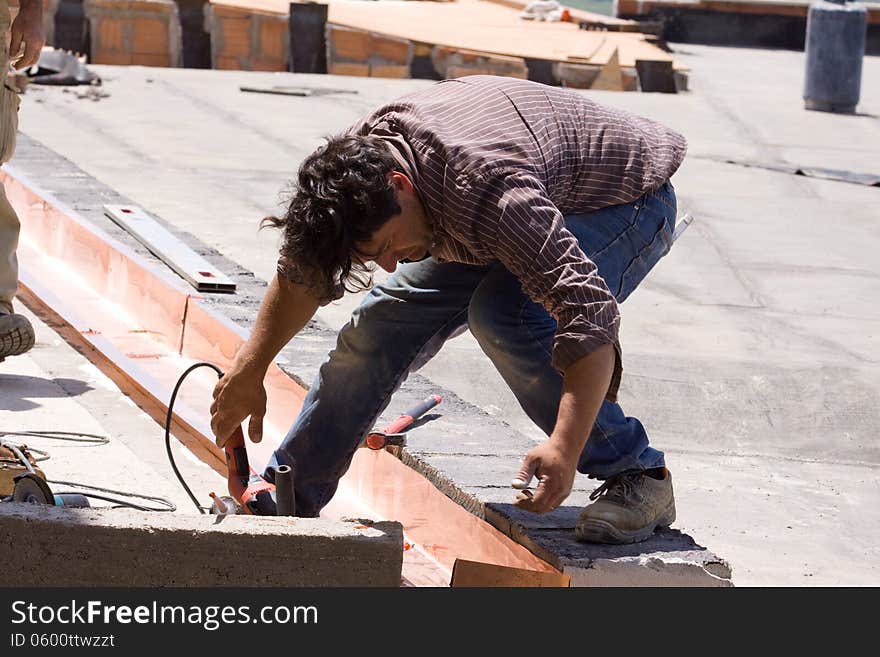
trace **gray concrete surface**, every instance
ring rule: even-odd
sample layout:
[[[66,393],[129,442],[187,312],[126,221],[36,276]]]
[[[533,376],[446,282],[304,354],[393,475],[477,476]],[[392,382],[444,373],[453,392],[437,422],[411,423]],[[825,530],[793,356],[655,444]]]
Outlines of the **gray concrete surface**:
[[[624,409],[643,420],[675,473],[679,529],[690,532],[730,562],[738,585],[876,584],[880,579],[877,408],[880,385],[876,372],[878,271],[877,189],[727,164],[728,159],[876,172],[880,138],[880,59],[865,58],[860,115],[846,116],[807,112],[802,107],[803,53],[689,46],[676,47],[676,56],[692,67],[691,92],[675,96],[594,92],[598,100],[661,120],[688,136],[690,154],[674,180],[682,206],[698,220],[623,308]],[[104,77],[108,97],[93,101],[81,92],[31,87],[22,107],[21,130],[65,156],[93,176],[262,277],[270,276],[274,266],[275,236],[255,230],[260,216],[277,210],[278,193],[322,135],[339,130],[374,105],[427,82],[132,68],[95,67]],[[415,453],[432,449],[486,453],[480,434],[505,423],[525,438],[525,442],[493,447],[515,462],[529,444],[541,438],[469,336],[453,340],[421,374],[486,411],[486,427],[462,427],[458,445],[420,446],[416,440],[435,441],[436,436],[411,434]],[[359,93],[306,99],[241,93],[237,87],[244,83],[293,84],[356,89]],[[344,323],[356,299],[348,298],[320,314],[332,329]],[[580,504],[594,483],[582,479],[568,505]],[[512,501],[512,493],[492,484],[479,492]],[[453,404],[438,409],[449,417]]]
[[[0,505],[0,559],[17,574],[17,587],[114,587],[302,587],[400,586],[403,536],[399,522],[384,522],[371,525],[322,519],[237,516],[189,516],[167,513],[150,513],[126,509],[63,509],[42,505],[9,503]]]

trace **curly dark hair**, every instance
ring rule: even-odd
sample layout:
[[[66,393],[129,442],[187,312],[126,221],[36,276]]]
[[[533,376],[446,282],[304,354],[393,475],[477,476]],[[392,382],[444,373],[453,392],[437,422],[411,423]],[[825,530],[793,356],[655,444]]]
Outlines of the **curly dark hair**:
[[[332,298],[339,283],[348,291],[368,290],[372,283],[372,270],[365,264],[365,254],[359,252],[355,245],[368,240],[386,222],[401,211],[394,188],[388,181],[388,174],[399,168],[388,148],[380,138],[368,135],[341,135],[327,138],[327,142],[306,158],[300,167],[286,214],[282,218],[271,216],[263,219],[261,227],[271,226],[283,230],[281,256],[298,270],[302,283],[315,290],[321,298]]]

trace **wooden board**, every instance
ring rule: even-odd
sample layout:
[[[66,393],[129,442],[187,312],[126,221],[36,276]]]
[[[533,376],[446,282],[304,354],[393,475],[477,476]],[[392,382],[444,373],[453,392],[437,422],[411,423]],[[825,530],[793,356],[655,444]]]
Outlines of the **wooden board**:
[[[555,61],[574,61],[601,66],[608,62],[616,49],[621,67],[635,67],[635,60],[672,61],[675,70],[686,70],[669,54],[646,40],[641,33],[588,31],[579,29],[576,23],[551,23],[520,20],[518,9],[488,0],[458,0],[454,2],[440,2],[401,0],[381,0],[375,3],[358,0],[329,0],[328,23],[406,39],[415,42],[499,55]],[[257,11],[287,14],[290,8],[288,0],[213,0],[212,5],[247,7]]]
[[[570,587],[570,576],[556,572],[541,572],[524,569],[460,559],[455,559],[451,581],[451,587]]]

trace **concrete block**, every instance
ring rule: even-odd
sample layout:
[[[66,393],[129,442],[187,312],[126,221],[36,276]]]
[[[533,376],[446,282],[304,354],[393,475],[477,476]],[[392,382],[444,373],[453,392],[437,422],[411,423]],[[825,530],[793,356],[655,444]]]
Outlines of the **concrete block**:
[[[570,586],[622,586],[733,587],[731,569],[728,563],[694,541],[692,537],[675,529],[658,530],[645,542],[628,545],[606,545],[577,542],[573,531],[582,506],[563,506],[550,513],[538,515],[519,510],[511,504],[493,503],[485,506],[485,519],[563,572],[571,576]]]
[[[259,587],[338,586],[400,586],[403,550],[402,528],[396,521],[367,524],[322,519],[236,516],[220,519],[216,516],[142,512],[128,509],[61,509],[51,506],[4,503],[0,505],[0,562],[16,573],[16,585],[27,587],[66,586],[112,587],[253,586]]]

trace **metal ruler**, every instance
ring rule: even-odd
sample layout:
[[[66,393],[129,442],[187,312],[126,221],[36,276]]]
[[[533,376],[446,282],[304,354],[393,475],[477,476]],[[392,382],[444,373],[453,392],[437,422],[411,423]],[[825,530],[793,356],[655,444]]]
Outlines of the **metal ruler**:
[[[199,291],[206,292],[236,292],[235,283],[162,226],[152,217],[140,207],[124,205],[103,205],[105,214],[139,241],[177,273]]]

